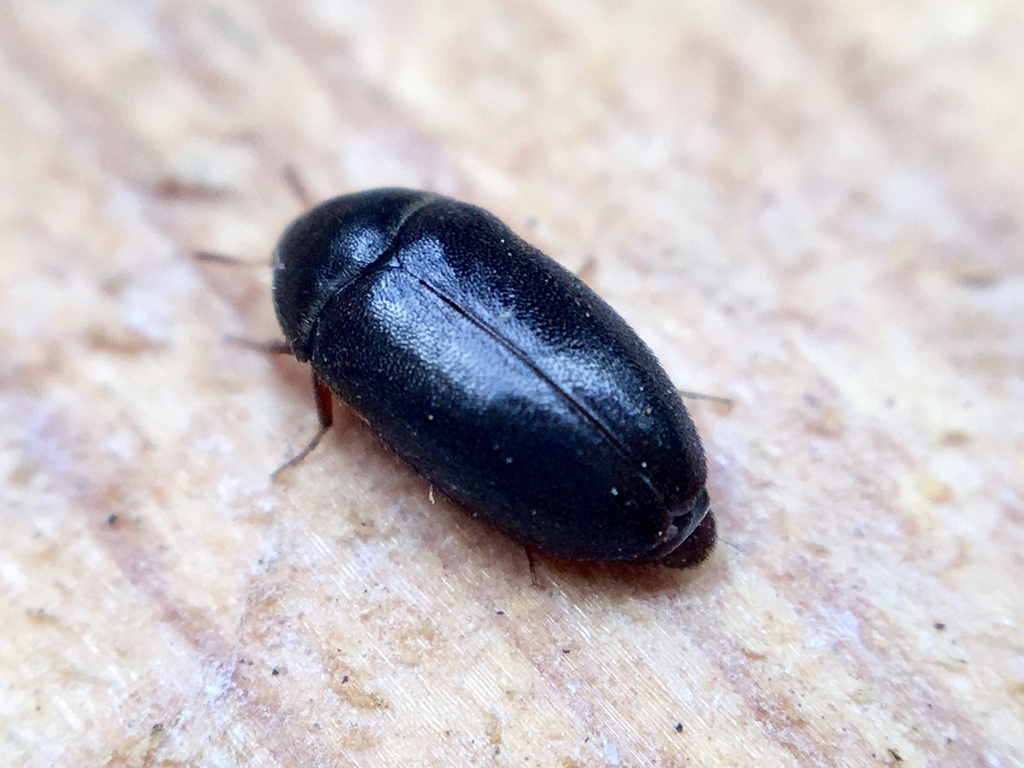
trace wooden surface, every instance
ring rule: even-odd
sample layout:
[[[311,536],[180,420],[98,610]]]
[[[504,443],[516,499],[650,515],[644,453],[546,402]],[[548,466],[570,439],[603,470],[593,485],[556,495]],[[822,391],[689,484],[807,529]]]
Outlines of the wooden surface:
[[[1024,6],[1014,2],[481,2],[5,2],[0,5],[0,437],[0,765],[1014,766],[1024,764],[1024,217]],[[383,449],[348,411],[316,455],[275,486],[267,475],[316,428],[304,368],[225,343],[226,332],[260,340],[276,337],[265,262],[279,231],[300,209],[281,171],[292,164],[317,198],[387,183],[426,187],[483,204],[573,270],[593,260],[589,281],[650,343],[679,387],[732,396],[735,407],[691,403],[710,458],[710,490],[723,544],[696,572],[538,564],[540,588],[531,587],[523,550],[457,511]],[[193,263],[188,253],[203,247],[259,262],[250,269]]]

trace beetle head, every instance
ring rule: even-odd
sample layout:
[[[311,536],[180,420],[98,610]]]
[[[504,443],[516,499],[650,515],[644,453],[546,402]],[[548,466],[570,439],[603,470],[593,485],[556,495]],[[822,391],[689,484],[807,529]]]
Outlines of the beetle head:
[[[386,255],[402,222],[417,209],[435,198],[429,193],[399,189],[378,189],[338,197],[319,204],[293,221],[278,241],[272,260],[275,310],[282,330],[296,358],[304,362],[310,357],[316,323],[320,313],[331,299]]]

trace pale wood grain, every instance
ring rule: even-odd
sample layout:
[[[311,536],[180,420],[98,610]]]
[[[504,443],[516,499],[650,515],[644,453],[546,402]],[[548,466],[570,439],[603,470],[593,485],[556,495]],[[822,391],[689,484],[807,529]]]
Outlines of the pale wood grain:
[[[62,3],[0,5],[0,349],[0,515],[0,765],[903,765],[1010,766],[1024,764],[1024,436],[1020,406],[1024,392],[1024,131],[1024,9],[1014,2],[825,3],[321,2]],[[735,408],[692,403],[710,457],[710,488],[724,544],[695,572],[538,564],[543,589],[531,588],[523,550],[438,499],[348,413],[314,456],[275,486],[267,475],[316,428],[304,369],[224,342],[225,332],[263,340],[276,336],[266,270],[193,263],[187,254],[201,247],[262,261],[298,205],[281,174],[292,164],[317,197],[386,183],[428,187],[484,204],[572,269],[594,260],[592,283],[647,339],[681,387],[733,396]]]

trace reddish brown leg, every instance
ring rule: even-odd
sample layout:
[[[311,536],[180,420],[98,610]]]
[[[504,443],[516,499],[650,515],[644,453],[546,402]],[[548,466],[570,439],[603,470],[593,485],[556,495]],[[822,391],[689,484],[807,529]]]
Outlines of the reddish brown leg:
[[[312,376],[313,387],[319,422],[322,430],[328,429],[333,423],[333,417],[332,394],[328,386],[313,373]]]
[[[275,470],[271,475],[271,479],[276,481],[282,472],[296,465],[302,461],[314,450],[333,423],[332,396],[330,389],[313,373],[312,377],[314,396],[320,424],[320,428],[309,443],[297,454]]]

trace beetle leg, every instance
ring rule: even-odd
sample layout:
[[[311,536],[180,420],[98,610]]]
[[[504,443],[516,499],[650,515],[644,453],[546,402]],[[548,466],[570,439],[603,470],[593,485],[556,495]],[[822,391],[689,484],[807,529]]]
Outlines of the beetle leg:
[[[718,403],[730,406],[734,405],[734,401],[730,398],[708,394],[685,390],[677,389],[677,394],[682,398],[689,399],[704,400]]]
[[[328,386],[313,372],[312,379],[315,399],[320,426],[322,431],[327,430],[333,423],[333,417],[332,394]]]
[[[191,253],[192,258],[198,261],[231,265],[231,266],[252,267],[258,267],[262,268],[266,266],[266,262],[257,262],[228,255],[221,253],[203,250],[198,250]]]
[[[227,334],[224,338],[230,342],[251,349],[269,354],[293,354],[290,346],[285,340],[274,340],[263,342]]]
[[[332,393],[325,383],[314,373],[312,377],[314,395],[320,426],[317,432],[312,439],[302,450],[271,473],[271,479],[276,481],[282,472],[296,465],[302,461],[314,450],[333,423]]]
[[[531,586],[536,587],[541,587],[537,579],[535,558],[530,548],[524,545],[524,550],[527,556],[531,582]]]
[[[579,268],[575,273],[576,277],[586,284],[590,284],[594,277],[597,266],[596,260],[592,257],[587,257]]]
[[[283,177],[286,184],[303,207],[308,209],[313,207],[313,201],[295,166],[288,164],[282,170]]]

